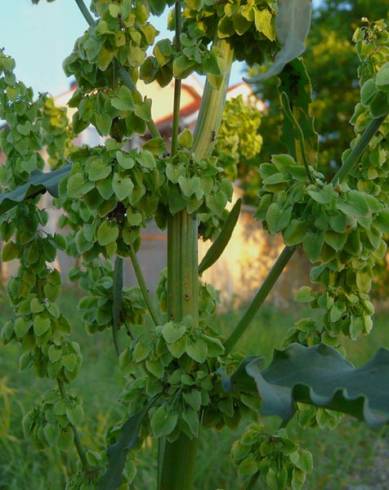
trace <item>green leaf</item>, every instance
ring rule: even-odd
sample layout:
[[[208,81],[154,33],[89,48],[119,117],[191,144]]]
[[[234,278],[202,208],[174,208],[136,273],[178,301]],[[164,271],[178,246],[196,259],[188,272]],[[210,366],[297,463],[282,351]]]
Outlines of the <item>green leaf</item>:
[[[274,28],[273,23],[272,17],[273,18],[272,14],[269,9],[263,9],[261,10],[255,10],[255,26],[258,32],[262,33],[266,37],[271,41],[275,41],[276,35]]]
[[[78,359],[76,355],[72,353],[64,356],[63,355],[62,362],[62,363],[65,369],[71,372],[75,371],[77,367],[78,363]]]
[[[380,230],[384,233],[388,233],[389,231],[389,209],[384,209],[386,210],[381,211],[376,218],[376,224]]]
[[[62,354],[62,350],[54,345],[53,344],[49,347],[48,351],[48,355],[50,362],[54,363],[58,361],[61,358]]]
[[[381,89],[385,89],[389,88],[389,62],[387,62],[380,68],[376,76],[376,83],[377,87]]]
[[[116,153],[116,157],[119,164],[123,169],[129,169],[133,168],[135,164],[135,160],[131,154],[126,153],[122,151],[117,151]]]
[[[191,60],[184,55],[180,55],[174,59],[173,64],[173,74],[175,78],[182,79],[187,77],[193,70],[195,66],[195,62]]]
[[[178,144],[182,147],[190,149],[192,147],[193,141],[193,137],[191,131],[187,128],[185,128],[178,136]]]
[[[273,360],[268,368],[262,369],[260,358],[250,358],[245,361],[230,379],[225,380],[224,385],[226,389],[242,390],[246,392],[257,390],[261,399],[261,411],[263,415],[277,415],[286,421],[292,417],[295,410],[295,401],[346,413],[365,421],[370,427],[376,427],[389,422],[389,392],[386,388],[389,375],[389,351],[381,348],[370,362],[357,369],[346,360],[335,350],[328,346],[321,344],[309,348],[298,344],[292,344],[284,351],[276,351]]]
[[[90,158],[87,162],[86,169],[88,176],[89,180],[94,182],[99,180],[104,179],[110,175],[111,171],[111,165],[102,158],[97,156]]]
[[[156,161],[153,154],[150,151],[146,150],[142,150],[137,156],[137,160],[140,164],[142,167],[147,169],[152,170],[156,168]]]
[[[33,322],[34,334],[38,337],[43,335],[49,330],[51,326],[51,322],[50,319],[45,317],[41,315],[37,315],[36,317],[35,315]]]
[[[201,396],[201,392],[197,390],[193,390],[191,391],[183,394],[183,397],[186,403],[190,406],[196,411],[200,411],[202,397]]]
[[[22,317],[18,317],[15,321],[14,328],[15,333],[18,338],[20,338],[24,337],[29,330],[30,326],[30,323],[26,322]]]
[[[130,89],[123,85],[122,85],[118,92],[117,97],[112,98],[111,102],[112,106],[120,111],[124,111],[125,112],[133,110],[134,106],[134,100]]]
[[[58,184],[64,177],[68,175],[71,169],[71,164],[69,163],[55,171],[47,173],[35,172],[30,177],[28,182],[12,190],[12,191],[0,194],[0,214],[4,213],[15,206],[19,203],[25,200],[47,192],[56,197],[58,196]]]
[[[223,225],[221,232],[211,246],[202,260],[199,266],[199,273],[200,275],[206,270],[214,264],[222,254],[229,242],[239,217],[241,206],[241,199],[238,199],[229,213],[227,218]]]
[[[69,176],[67,183],[67,191],[68,197],[73,198],[79,198],[83,196],[95,186],[91,182],[87,182],[84,177],[81,173],[76,173]]]
[[[279,74],[287,64],[302,54],[305,50],[305,40],[310,29],[311,19],[312,4],[311,0],[279,0],[279,10],[276,19],[276,27],[277,37],[282,47],[276,56],[274,62],[266,72],[246,81],[250,83],[257,83]]]
[[[283,234],[285,242],[288,246],[294,246],[299,244],[303,242],[306,233],[308,228],[308,224],[305,221],[297,219],[293,219],[284,231],[284,234]]]
[[[204,340],[200,339],[196,339],[195,341],[191,341],[187,342],[185,351],[189,357],[190,357],[194,360],[199,363],[204,363],[207,358],[208,352],[208,348],[207,344]]]
[[[120,486],[122,482],[122,476],[127,458],[128,452],[136,446],[138,441],[138,436],[142,422],[153,401],[150,404],[142,410],[130,417],[121,429],[117,441],[109,447],[107,452],[108,456],[108,464],[107,469],[98,486],[98,490],[117,490]]]
[[[19,253],[19,250],[15,242],[10,241],[6,243],[3,247],[2,252],[2,258],[3,262],[11,261],[12,260],[17,258]]]
[[[373,79],[369,79],[362,85],[361,90],[361,100],[362,104],[367,105],[368,105],[376,94],[377,92],[377,87],[375,82]]]
[[[185,335],[186,331],[187,330],[185,325],[183,325],[177,324],[173,322],[168,322],[163,326],[162,331],[162,335],[165,340],[168,344],[174,343],[180,339]]]
[[[291,208],[285,209],[281,208],[278,203],[273,202],[269,207],[266,214],[266,222],[268,226],[269,230],[271,234],[277,233],[281,231],[287,227],[290,221],[291,215]]]
[[[315,296],[313,295],[312,290],[311,288],[307,286],[302,286],[297,292],[295,296],[296,301],[302,303],[309,303],[314,300]]]
[[[134,185],[130,177],[124,177],[117,173],[115,173],[113,177],[112,183],[112,187],[115,194],[118,200],[121,201],[131,196],[134,188]]]
[[[345,245],[348,238],[348,237],[349,236],[344,233],[337,233],[333,231],[326,231],[324,234],[324,241],[331,247],[335,250],[337,251],[341,251]]]
[[[97,231],[97,241],[101,246],[105,246],[116,241],[119,235],[119,229],[117,225],[113,223],[107,221],[103,221],[100,225]]]
[[[155,410],[151,418],[150,422],[152,431],[155,437],[159,438],[161,437],[165,437],[172,433],[175,428],[177,424],[178,418],[178,414],[170,409],[164,405],[162,405]]]

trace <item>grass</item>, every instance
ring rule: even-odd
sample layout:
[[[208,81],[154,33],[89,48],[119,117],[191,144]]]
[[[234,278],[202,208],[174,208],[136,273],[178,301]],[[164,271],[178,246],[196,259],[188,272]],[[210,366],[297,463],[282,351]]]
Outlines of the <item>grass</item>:
[[[39,452],[23,434],[21,422],[24,414],[47,388],[53,386],[50,381],[39,379],[30,371],[19,371],[17,365],[19,346],[9,345],[2,348],[0,359],[0,490],[47,490],[61,490],[65,487],[66,467],[75,455],[61,452],[55,448]],[[309,490],[331,490],[355,488],[349,485],[374,484],[378,448],[385,444],[389,447],[389,434],[387,430],[374,431],[346,416],[334,431],[315,429],[302,429],[292,422],[292,430],[303,445],[313,452],[315,463],[314,473],[310,476],[305,488]],[[88,447],[104,443],[105,431],[117,414],[117,400],[122,387],[122,383],[109,332],[92,336],[87,335],[81,325],[76,307],[78,292],[70,290],[61,297],[61,306],[71,319],[74,326],[74,337],[80,342],[84,358],[84,364],[79,377],[74,384],[74,389],[82,394],[88,424],[81,428],[83,441]],[[229,458],[229,451],[233,441],[245,427],[243,425],[232,433],[228,428],[219,432],[205,431],[201,439],[197,463],[196,489],[213,490],[239,490],[240,484]],[[255,320],[250,330],[241,341],[238,348],[249,354],[258,354],[270,361],[273,350],[282,346],[282,342],[298,311],[279,311],[270,306],[265,306]],[[344,341],[344,346],[350,359],[357,365],[363,364],[380,346],[389,347],[388,321],[383,313],[377,316],[374,330],[370,336],[356,342]],[[137,490],[154,490],[155,448],[150,445],[136,457],[138,474],[133,488]],[[228,332],[239,316],[239,312],[225,315],[219,319],[220,328]],[[7,304],[5,300],[0,304],[2,320],[11,315]],[[75,469],[70,462],[70,473]],[[380,486],[370,486],[375,489]]]

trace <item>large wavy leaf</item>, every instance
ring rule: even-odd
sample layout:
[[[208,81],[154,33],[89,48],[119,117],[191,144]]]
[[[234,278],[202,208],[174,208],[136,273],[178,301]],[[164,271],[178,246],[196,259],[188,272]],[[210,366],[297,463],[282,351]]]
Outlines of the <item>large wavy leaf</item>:
[[[272,65],[267,71],[247,80],[250,83],[256,83],[277,75],[282,71],[286,64],[290,62],[302,54],[305,50],[305,40],[310,29],[311,20],[312,4],[311,0],[279,0],[279,11],[276,17],[276,27],[277,37],[281,45],[281,49],[277,54]]]
[[[21,202],[25,200],[36,196],[47,191],[52,195],[56,197],[58,193],[58,185],[61,179],[69,173],[72,165],[69,163],[56,170],[48,173],[36,172],[32,174],[29,181],[6,193],[0,194],[0,214],[4,213]]]
[[[284,351],[276,351],[273,360],[267,369],[261,368],[261,360],[257,358],[248,358],[228,381],[229,389],[249,392],[256,389],[261,399],[261,414],[266,415],[278,415],[286,421],[291,418],[295,410],[295,402],[301,402],[346,413],[365,421],[370,426],[375,427],[389,422],[389,351],[381,348],[372,360],[360,368],[356,368],[341,356],[337,351],[323,344],[317,345],[309,348],[298,344],[292,344]]]

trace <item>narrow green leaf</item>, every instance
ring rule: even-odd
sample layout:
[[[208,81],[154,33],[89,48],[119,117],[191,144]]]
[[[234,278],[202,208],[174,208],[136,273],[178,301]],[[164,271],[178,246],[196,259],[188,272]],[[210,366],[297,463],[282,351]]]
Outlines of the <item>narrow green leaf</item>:
[[[241,199],[238,199],[235,204],[231,210],[227,218],[219,235],[211,246],[202,260],[199,266],[199,274],[201,274],[215,263],[222,254],[228,244],[234,229],[239,217],[241,206]]]
[[[122,428],[119,436],[117,442],[112,445],[108,448],[108,467],[98,486],[98,490],[115,490],[119,488],[122,482],[122,475],[125,465],[128,452],[135,447],[137,443],[139,430],[144,417],[149,409],[152,403],[149,403],[144,409],[129,418]]]

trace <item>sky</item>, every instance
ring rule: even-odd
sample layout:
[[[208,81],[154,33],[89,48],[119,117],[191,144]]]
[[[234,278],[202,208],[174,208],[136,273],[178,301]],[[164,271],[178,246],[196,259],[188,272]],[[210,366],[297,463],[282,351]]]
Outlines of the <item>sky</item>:
[[[33,5],[31,0],[1,0],[2,6],[0,20],[0,48],[5,48],[7,54],[12,56],[16,61],[16,74],[19,79],[33,88],[35,92],[48,92],[53,95],[61,94],[69,89],[69,81],[62,70],[62,62],[71,52],[75,41],[86,29],[87,25],[74,0],[57,0],[52,3],[41,0],[38,5]],[[238,83],[242,78],[243,64],[234,63],[231,79],[231,83]],[[161,19],[157,19],[155,26],[164,38],[168,36]]]

